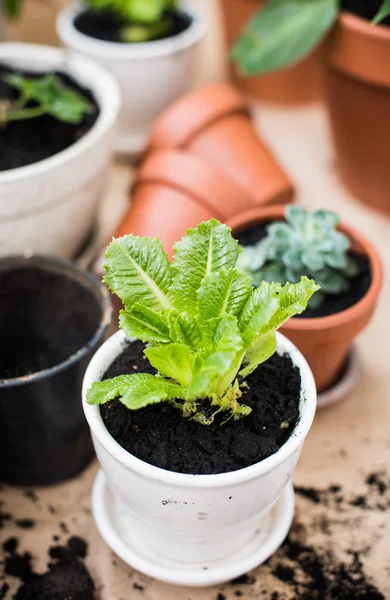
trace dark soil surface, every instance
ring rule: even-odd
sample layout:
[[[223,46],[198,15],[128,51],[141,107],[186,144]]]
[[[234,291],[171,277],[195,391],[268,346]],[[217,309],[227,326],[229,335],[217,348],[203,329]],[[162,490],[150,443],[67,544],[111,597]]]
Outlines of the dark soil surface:
[[[9,538],[3,545],[3,550],[5,557],[5,574],[19,579],[22,583],[13,600],[93,600],[95,586],[83,561],[87,553],[87,546],[85,541],[78,537],[71,537],[66,546],[54,546],[49,549],[50,560],[47,571],[42,574],[35,573],[32,568],[32,556],[29,552],[20,553],[18,549],[19,541],[15,538]]]
[[[0,129],[0,171],[4,171],[17,168],[38,162],[48,158],[64,150],[79,140],[92,128],[98,117],[99,113],[98,106],[90,91],[80,86],[68,76],[62,73],[55,73],[67,85],[81,93],[95,105],[95,111],[85,115],[83,121],[77,125],[61,122],[48,115],[26,120],[13,122]],[[7,84],[3,79],[4,75],[17,72],[30,78],[40,78],[44,73],[39,74],[11,69],[4,65],[0,65],[0,100],[14,101],[19,95],[17,90]],[[32,107],[35,103],[31,102],[28,106]]]
[[[0,380],[23,376],[57,365],[79,350],[92,338],[100,323],[101,310],[93,294],[76,281],[58,273],[50,272],[32,266],[25,268],[17,268],[7,271],[0,271]]]
[[[343,10],[346,10],[356,15],[364,18],[371,21],[377,13],[383,1],[384,0],[341,0],[341,5]],[[382,25],[390,26],[390,17],[388,17],[380,23]]]
[[[74,25],[77,30],[86,35],[93,38],[109,42],[124,43],[120,38],[120,31],[127,23],[122,20],[116,15],[109,11],[97,11],[86,10],[78,15],[74,21]],[[164,39],[178,35],[186,30],[191,24],[192,20],[187,14],[179,12],[172,13],[172,29],[168,35],[161,36],[159,39]]]
[[[130,453],[146,462],[170,471],[194,474],[215,474],[234,471],[254,464],[274,454],[289,438],[298,420],[301,383],[300,373],[287,355],[281,356],[276,354],[246,379],[249,388],[244,390],[241,402],[253,408],[251,415],[237,421],[231,420],[222,425],[227,416],[218,415],[213,423],[207,426],[183,418],[180,411],[165,403],[154,405],[135,411],[130,411],[117,400],[112,401],[101,407],[102,416],[107,429],[117,442]],[[144,343],[136,342],[129,345],[110,367],[103,379],[136,372],[156,373],[143,356]],[[289,427],[281,429],[282,422],[289,422]]]
[[[350,280],[350,287],[348,291],[340,295],[325,295],[325,300],[319,307],[311,309],[310,307],[301,314],[293,318],[315,318],[324,317],[344,311],[359,302],[366,294],[372,282],[372,278],[370,264],[368,258],[364,255],[351,252],[351,255],[359,265],[359,274]],[[249,230],[244,231],[236,236],[241,246],[252,245],[266,237],[266,228],[268,224],[266,223],[260,226],[257,226]]]

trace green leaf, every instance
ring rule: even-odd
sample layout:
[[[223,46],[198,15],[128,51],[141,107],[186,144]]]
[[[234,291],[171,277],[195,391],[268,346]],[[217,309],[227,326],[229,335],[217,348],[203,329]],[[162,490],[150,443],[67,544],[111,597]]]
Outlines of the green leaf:
[[[383,0],[382,4],[372,22],[373,24],[377,24],[384,20],[386,17],[390,15],[390,0]]]
[[[307,267],[311,271],[318,271],[322,269],[325,265],[325,260],[323,255],[319,252],[312,249],[303,253],[302,254],[302,261],[303,265]],[[304,272],[304,269],[301,270]]]
[[[299,283],[292,284],[288,283],[279,290],[278,297],[278,301],[279,307],[272,317],[264,326],[260,331],[260,335],[264,335],[277,330],[289,319],[294,316],[303,312],[306,308],[308,302],[315,292],[321,288],[313,281],[304,276]]]
[[[252,292],[251,278],[247,275],[235,269],[223,269],[212,274],[204,280],[198,292],[199,319],[201,324],[207,324],[208,320],[224,316],[226,313],[235,316],[240,315],[244,306]]]
[[[134,337],[145,342],[158,342],[167,343],[171,341],[169,331],[166,315],[161,315],[140,304],[135,304],[130,311],[120,311],[119,323],[121,327],[129,337]]]
[[[191,380],[195,357],[193,351],[187,346],[183,344],[173,343],[161,346],[149,347],[145,349],[144,353],[151,365],[157,369],[161,375],[173,379],[186,388]]]
[[[16,19],[20,16],[23,3],[23,0],[2,0],[2,5],[3,11],[6,17],[10,19]]]
[[[122,4],[127,7],[127,15],[129,19],[137,23],[154,23],[160,19],[165,8],[165,0],[128,0],[126,3],[122,0]]]
[[[277,348],[277,343],[276,334],[270,334],[272,335],[263,337],[251,348],[246,353],[243,361],[246,366],[239,373],[242,377],[246,377],[250,374],[261,364],[270,358],[275,352]]]
[[[103,404],[118,397],[127,408],[132,410],[136,410],[144,407],[150,404],[161,402],[168,399],[184,399],[184,389],[179,385],[159,377],[147,374],[133,374],[131,375],[121,375],[115,378],[99,382],[95,382],[87,392],[87,402],[92,405]]]
[[[34,101],[48,114],[60,121],[73,124],[79,124],[82,120],[85,114],[95,111],[94,106],[79,92],[65,85],[53,72],[37,79],[29,79],[17,74],[13,74],[5,76],[5,81],[10,85],[18,89],[21,93],[24,105],[29,101]],[[20,109],[18,112],[23,113]]]
[[[222,395],[226,390],[236,375],[238,369],[233,369],[237,356],[242,352],[242,339],[238,327],[238,323],[236,318],[226,314],[223,318],[211,319],[210,326],[214,331],[212,342],[212,352],[203,351],[196,359],[194,365],[193,378],[187,392],[187,398],[201,396],[209,390],[209,392],[218,391]],[[216,380],[223,381],[222,385],[217,385],[214,391],[212,385]]]
[[[278,309],[280,304],[279,293],[281,289],[281,285],[277,283],[269,283],[263,281],[247,301],[239,318],[239,327],[241,331],[245,346],[250,347],[255,339],[269,322]]]
[[[173,270],[160,240],[156,238],[144,238],[128,235],[118,239],[113,239],[107,250],[104,266],[106,270],[104,281],[113,293],[117,294],[128,310],[135,304],[141,304],[156,312],[172,309],[172,294]]]
[[[315,221],[321,222],[327,226],[328,228],[332,229],[338,226],[340,222],[338,215],[332,211],[320,209],[313,212],[312,216]]]
[[[246,75],[254,75],[284,68],[302,59],[310,53],[330,29],[335,21],[339,10],[338,0],[268,0],[264,7],[258,13],[247,25],[233,48],[231,55],[232,59],[237,62],[242,73]]]
[[[202,223],[194,229],[188,230],[186,236],[174,246],[174,259],[173,266],[177,274],[172,286],[172,291],[175,297],[175,307],[182,311],[194,314],[197,312],[197,293],[205,277],[224,268],[234,268],[240,251],[237,241],[231,237],[231,229],[213,219],[207,222]]]
[[[188,345],[189,347],[196,348],[200,346],[202,341],[202,337],[197,318],[189,315],[184,312],[177,314],[171,314],[169,318],[169,331],[171,340],[179,343]]]

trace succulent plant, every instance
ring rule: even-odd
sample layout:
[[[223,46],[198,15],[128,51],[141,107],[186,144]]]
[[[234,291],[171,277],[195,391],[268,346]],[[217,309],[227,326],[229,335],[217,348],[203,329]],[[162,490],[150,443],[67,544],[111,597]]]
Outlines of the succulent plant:
[[[350,288],[350,279],[358,274],[359,270],[357,263],[348,253],[352,244],[347,236],[336,230],[339,220],[338,216],[332,211],[320,210],[310,213],[298,206],[288,206],[286,210],[286,222],[273,222],[267,228],[267,236],[252,246],[245,246],[243,252],[238,259],[238,268],[244,271],[251,276],[255,287],[259,286],[261,281],[276,282],[283,284],[287,282],[294,283],[299,282],[302,275],[312,278],[321,286],[321,291],[316,293],[309,302],[309,307],[314,308],[322,304],[326,294],[333,295],[341,294]]]

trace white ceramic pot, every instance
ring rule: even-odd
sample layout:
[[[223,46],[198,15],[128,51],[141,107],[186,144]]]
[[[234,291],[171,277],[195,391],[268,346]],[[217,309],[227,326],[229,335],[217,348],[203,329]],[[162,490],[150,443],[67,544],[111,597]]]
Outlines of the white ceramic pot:
[[[164,109],[187,89],[191,80],[195,54],[195,47],[205,34],[205,24],[189,4],[183,2],[182,9],[190,15],[192,22],[188,29],[178,35],[166,39],[136,44],[117,43],[98,40],[79,32],[74,25],[75,18],[84,9],[78,4],[71,5],[62,10],[57,21],[57,32],[64,45],[94,59],[107,68],[117,79],[122,92],[123,104],[120,119],[120,127],[116,142],[117,152],[136,154],[144,149],[149,131],[155,120]]]
[[[187,562],[202,564],[208,561],[217,561],[236,552],[253,538],[262,515],[271,509],[289,482],[304,442],[313,420],[316,407],[316,388],[311,371],[301,353],[283,336],[278,333],[278,350],[280,354],[289,353],[293,362],[300,370],[302,380],[299,421],[292,435],[278,452],[257,464],[234,472],[212,475],[189,475],[170,472],[143,462],[126,451],[111,437],[102,420],[99,407],[87,405],[85,398],[87,390],[94,381],[100,380],[107,368],[122,351],[128,341],[123,331],[118,331],[97,351],[87,369],[83,385],[83,402],[85,414],[91,429],[96,452],[109,485],[131,516],[131,527],[135,545],[178,565]]]
[[[120,108],[120,93],[116,80],[99,65],[71,52],[39,45],[12,43],[0,44],[0,62],[23,69],[40,72],[56,69],[68,74],[81,85],[91,90],[100,108],[100,114],[96,122],[87,134],[70,147],[40,162],[19,168],[0,172],[0,256],[15,253],[35,253],[55,255],[66,258],[73,256],[93,226],[112,156],[116,122]]]

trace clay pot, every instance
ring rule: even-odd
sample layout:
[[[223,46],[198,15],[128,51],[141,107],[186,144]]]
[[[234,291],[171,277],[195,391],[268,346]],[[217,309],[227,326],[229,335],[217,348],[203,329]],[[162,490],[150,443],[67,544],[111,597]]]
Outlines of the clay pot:
[[[365,296],[353,306],[343,311],[326,317],[306,319],[292,318],[281,328],[281,332],[295,344],[305,357],[315,377],[318,392],[324,391],[336,382],[346,362],[353,340],[367,325],[373,314],[382,284],[382,267],[380,258],[371,243],[356,231],[342,224],[339,229],[352,240],[353,249],[368,256],[370,262],[372,277],[372,283]],[[277,220],[284,220],[284,207],[264,207],[263,209],[251,210],[226,222],[233,230],[234,234],[259,224]]]
[[[173,148],[187,150],[218,169],[244,190],[254,205],[263,205],[271,203],[286,203],[291,200],[293,192],[292,183],[269,149],[257,134],[249,118],[247,104],[242,95],[233,87],[227,84],[219,84],[203,88],[184,96],[169,107],[158,120],[153,128],[149,142],[149,150]]]
[[[298,104],[314,102],[322,98],[322,72],[318,50],[297,65],[274,73],[252,77],[247,77],[239,75],[235,66],[230,69],[231,78],[244,92],[259,99],[270,102],[288,104]],[[222,4],[225,22],[227,46],[229,50],[240,34],[247,21],[254,16],[265,0],[222,0]]]
[[[390,213],[390,53],[390,28],[383,26],[373,26],[366,20],[345,12],[341,14],[328,40],[326,58],[326,94],[340,172],[342,178],[348,188],[361,200],[375,207]]]

